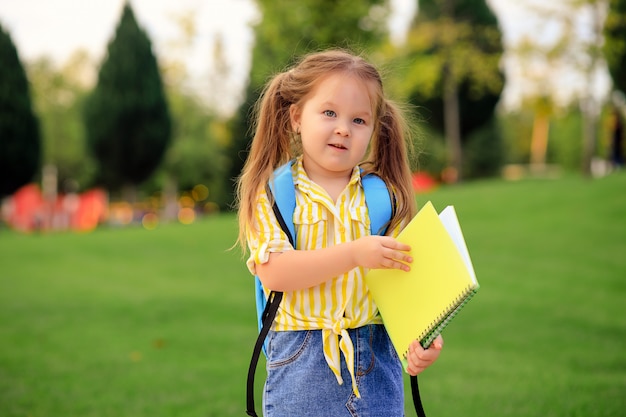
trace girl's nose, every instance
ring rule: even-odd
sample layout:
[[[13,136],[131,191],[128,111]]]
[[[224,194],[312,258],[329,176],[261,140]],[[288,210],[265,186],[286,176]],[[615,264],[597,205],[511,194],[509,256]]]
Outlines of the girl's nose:
[[[335,133],[341,136],[346,136],[344,137],[350,136],[350,129],[347,123],[339,121],[335,129]]]

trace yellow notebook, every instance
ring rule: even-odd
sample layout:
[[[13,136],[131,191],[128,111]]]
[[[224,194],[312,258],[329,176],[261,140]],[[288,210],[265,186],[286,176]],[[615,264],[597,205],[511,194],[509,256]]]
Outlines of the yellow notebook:
[[[424,347],[428,347],[464,304],[475,294],[479,287],[456,214],[453,206],[448,206],[439,216],[430,201],[418,213],[398,236],[398,240],[411,246],[411,254],[414,258],[410,272],[386,269],[372,269],[365,275],[365,280],[378,307],[385,326],[393,344],[406,369],[407,365],[406,356],[410,343],[417,338]]]

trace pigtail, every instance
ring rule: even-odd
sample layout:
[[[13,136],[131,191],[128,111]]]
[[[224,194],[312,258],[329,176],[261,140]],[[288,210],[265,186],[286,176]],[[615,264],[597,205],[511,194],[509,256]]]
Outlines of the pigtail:
[[[254,210],[258,194],[269,180],[275,168],[293,157],[292,148],[293,135],[290,122],[289,109],[292,103],[288,98],[282,88],[285,82],[290,76],[290,72],[284,72],[275,76],[266,86],[254,108],[254,123],[253,128],[255,133],[251,143],[250,150],[237,184],[237,202],[239,222],[239,234],[238,241],[245,253],[246,239],[246,232],[252,223]]]
[[[369,155],[365,164],[373,172],[377,174],[386,181],[389,187],[393,190],[396,201],[396,210],[388,230],[392,230],[397,226],[410,220],[416,212],[416,204],[411,180],[412,174],[409,163],[409,153],[413,147],[410,138],[410,131],[403,114],[396,104],[388,100],[383,99],[379,110],[378,125],[371,142]]]

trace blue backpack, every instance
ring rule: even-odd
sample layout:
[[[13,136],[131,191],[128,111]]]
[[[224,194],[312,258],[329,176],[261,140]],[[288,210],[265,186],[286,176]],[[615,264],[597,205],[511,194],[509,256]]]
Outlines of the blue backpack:
[[[257,417],[254,407],[254,378],[261,350],[266,355],[266,337],[270,329],[283,296],[283,292],[271,291],[268,297],[266,298],[261,281],[255,276],[255,295],[259,334],[256,341],[248,373],[247,384],[247,415]],[[273,211],[281,228],[287,235],[291,244],[295,249],[296,234],[293,222],[293,215],[296,205],[295,188],[291,168],[293,160],[274,170],[274,180],[269,183],[266,189],[268,194],[274,197]],[[376,175],[368,174],[361,179],[370,218],[370,234],[384,234],[392,216],[394,208],[394,202],[384,181]],[[417,380],[411,377],[414,403],[416,399]],[[423,410],[421,415],[418,410],[418,416],[423,416]],[[417,393],[417,400],[419,400],[419,393]]]

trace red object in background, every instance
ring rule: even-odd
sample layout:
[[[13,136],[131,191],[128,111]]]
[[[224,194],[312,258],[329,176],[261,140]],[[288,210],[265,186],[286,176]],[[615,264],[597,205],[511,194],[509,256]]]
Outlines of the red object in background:
[[[436,180],[429,174],[424,172],[414,173],[412,177],[412,185],[415,192],[419,193],[423,192],[427,192],[435,188],[438,184]]]
[[[9,206],[2,211],[8,224],[17,230],[22,231],[32,231],[39,227],[42,217],[42,212],[44,205],[44,201],[39,188],[36,184],[29,184],[22,187],[11,196],[6,204]]]
[[[72,227],[75,230],[80,230],[84,231],[94,229],[98,224],[106,219],[107,215],[107,196],[104,190],[98,189],[91,189],[79,195],[79,203],[78,208],[73,216]]]
[[[24,232],[29,232],[41,230],[64,230],[89,231],[95,228],[106,219],[107,214],[108,200],[106,192],[100,189],[93,189],[80,194],[71,194],[59,195],[56,201],[49,202],[44,199],[38,184],[28,184],[17,191],[4,203],[2,213],[7,224],[16,230]]]

